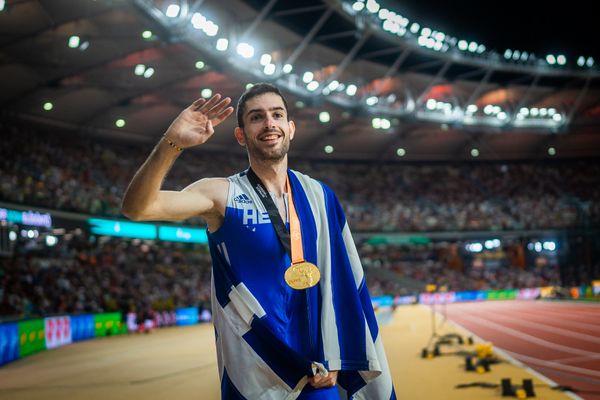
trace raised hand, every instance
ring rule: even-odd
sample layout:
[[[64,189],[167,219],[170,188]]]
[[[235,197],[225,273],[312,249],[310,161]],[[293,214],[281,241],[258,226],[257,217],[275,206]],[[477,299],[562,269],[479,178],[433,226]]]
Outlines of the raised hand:
[[[233,111],[233,107],[229,107],[231,100],[229,97],[221,100],[221,94],[216,94],[208,100],[202,98],[197,100],[181,112],[168,128],[165,136],[182,148],[186,148],[204,143],[212,136],[215,127],[226,119]]]

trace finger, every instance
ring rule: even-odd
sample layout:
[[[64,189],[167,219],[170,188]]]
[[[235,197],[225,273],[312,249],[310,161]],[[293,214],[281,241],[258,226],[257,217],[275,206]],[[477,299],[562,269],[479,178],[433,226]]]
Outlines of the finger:
[[[215,126],[219,124],[225,120],[228,116],[232,114],[234,110],[233,107],[228,107],[219,114],[211,119],[211,120]]]
[[[212,135],[214,133],[214,129],[211,120],[208,120],[206,127],[206,130],[209,135]]]
[[[191,104],[190,108],[195,111],[196,110],[203,105],[206,101],[206,99],[202,98],[200,98],[196,100]]]
[[[218,92],[217,94],[213,95],[209,100],[200,107],[197,111],[207,112],[209,110],[220,100],[221,96]]]
[[[231,100],[229,97],[227,97],[219,102],[218,104],[213,107],[208,111],[206,113],[207,116],[212,119],[214,116],[218,114],[230,104]]]

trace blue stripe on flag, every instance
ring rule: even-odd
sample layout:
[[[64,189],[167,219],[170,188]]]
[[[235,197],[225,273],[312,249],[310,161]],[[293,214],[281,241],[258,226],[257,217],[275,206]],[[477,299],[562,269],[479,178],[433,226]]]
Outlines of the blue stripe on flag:
[[[221,399],[224,400],[247,400],[238,390],[230,379],[227,373],[227,369],[224,369],[223,376],[221,384]]]
[[[362,304],[363,310],[367,310],[364,314],[370,331],[373,343],[375,342],[378,336],[378,326],[376,318],[374,312],[369,312],[368,310],[372,309],[372,304],[371,300],[366,283],[364,276],[359,289],[359,294]]]

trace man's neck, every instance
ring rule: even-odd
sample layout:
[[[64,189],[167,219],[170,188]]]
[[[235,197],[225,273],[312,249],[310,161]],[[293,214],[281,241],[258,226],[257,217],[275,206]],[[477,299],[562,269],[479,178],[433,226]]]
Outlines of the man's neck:
[[[282,160],[274,162],[267,162],[254,160],[250,159],[250,165],[252,169],[260,179],[265,186],[266,190],[278,197],[281,197],[285,191],[287,175],[287,154]]]

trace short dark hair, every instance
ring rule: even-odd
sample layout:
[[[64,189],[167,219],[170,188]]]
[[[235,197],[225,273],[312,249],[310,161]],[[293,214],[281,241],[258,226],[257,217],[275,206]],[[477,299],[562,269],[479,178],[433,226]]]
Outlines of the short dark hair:
[[[246,103],[251,99],[258,96],[268,93],[274,93],[280,96],[284,104],[286,114],[288,114],[288,105],[286,100],[278,88],[268,83],[261,82],[254,85],[245,91],[238,100],[236,114],[238,125],[238,127],[243,128],[244,126],[243,117],[246,110]],[[288,119],[289,121],[289,114]]]

